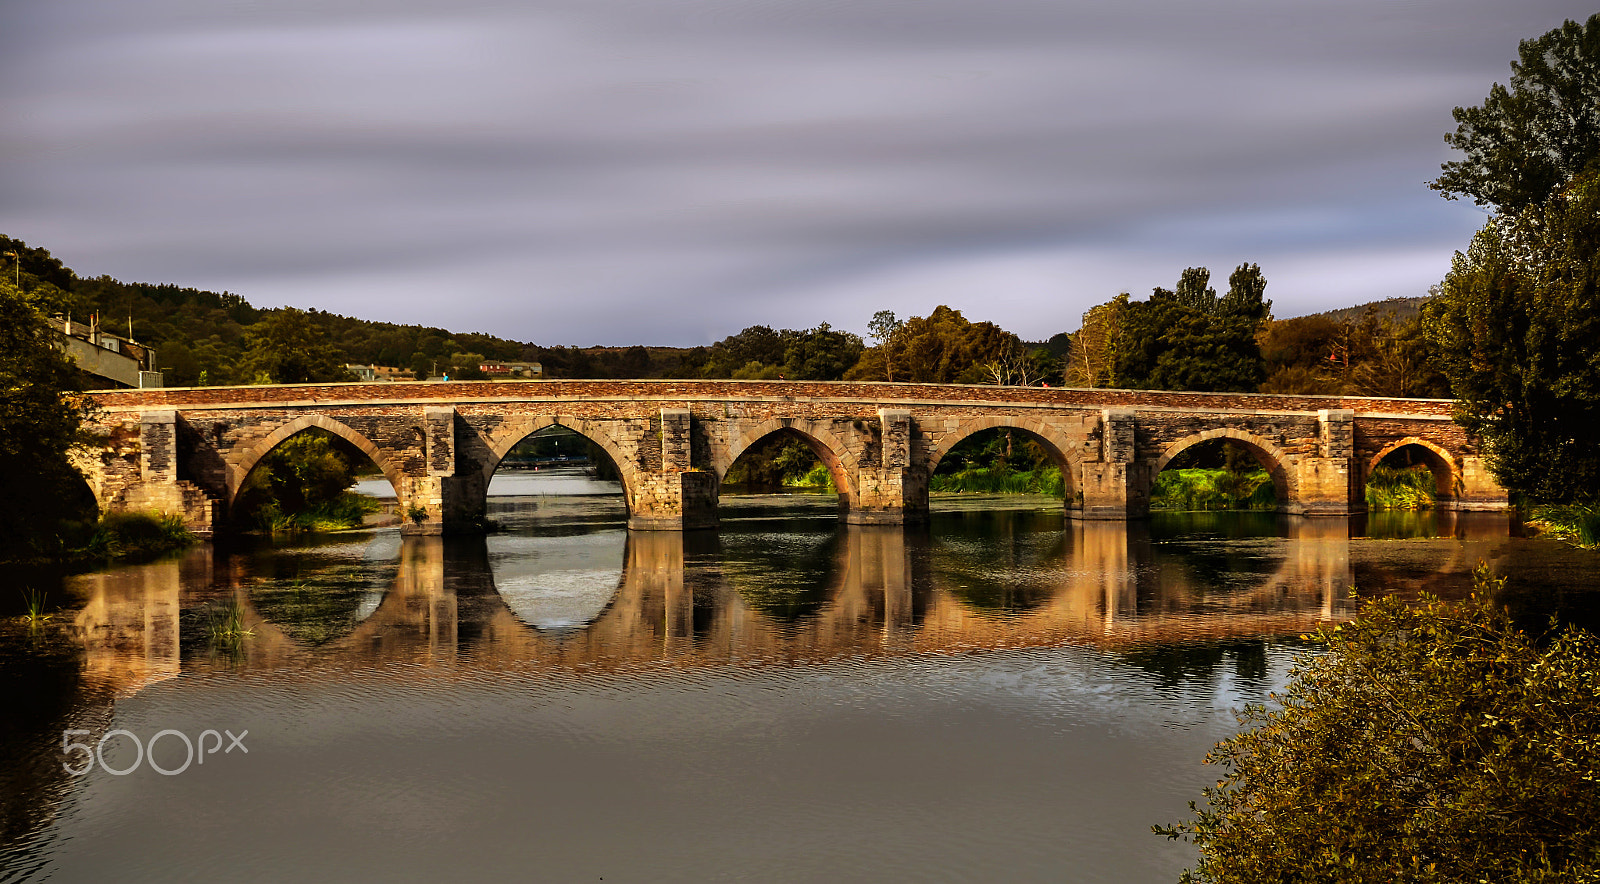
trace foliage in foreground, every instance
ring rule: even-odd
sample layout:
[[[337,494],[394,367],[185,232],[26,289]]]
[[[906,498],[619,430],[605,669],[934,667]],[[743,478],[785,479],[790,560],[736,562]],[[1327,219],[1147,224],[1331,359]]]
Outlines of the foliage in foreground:
[[[1524,524],[1537,530],[1540,535],[1572,543],[1585,548],[1595,548],[1600,545],[1600,508],[1583,505],[1543,505],[1532,507],[1531,518]]]
[[[24,291],[11,285],[9,276],[0,286],[0,474],[5,477],[6,505],[0,508],[0,559],[29,558],[57,553],[71,522],[82,521],[92,510],[66,490],[83,487],[83,479],[68,461],[68,451],[79,439],[81,423],[91,409],[89,401],[72,393],[78,388],[75,365],[55,343],[57,333],[49,327],[45,314],[53,307],[47,290]]]
[[[1248,705],[1241,718],[1243,732],[1217,745],[1205,760],[1227,771],[1192,819],[1154,831],[1196,843],[1202,855],[1198,867],[1183,874],[1184,882],[1597,882],[1600,878],[1600,645],[1591,634],[1569,628],[1540,642],[1515,629],[1490,597],[1504,585],[1480,565],[1475,596],[1458,604],[1425,597],[1417,608],[1392,597],[1368,602],[1354,621],[1312,635],[1326,653],[1299,660],[1278,708]]]

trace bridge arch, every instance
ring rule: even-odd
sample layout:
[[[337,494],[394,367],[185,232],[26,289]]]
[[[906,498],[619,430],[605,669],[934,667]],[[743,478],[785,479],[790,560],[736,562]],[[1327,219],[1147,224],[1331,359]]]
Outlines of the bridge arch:
[[[346,440],[371,459],[394,488],[401,503],[405,504],[405,490],[404,475],[390,460],[381,449],[363,435],[338,420],[319,414],[307,414],[289,421],[253,443],[243,451],[236,462],[230,463],[227,476],[227,502],[230,507],[234,504],[246,479],[263,458],[279,445],[291,437],[307,429],[320,429]]]
[[[846,444],[833,433],[828,422],[775,418],[767,420],[744,432],[730,445],[724,458],[714,462],[713,467],[719,486],[739,457],[763,440],[776,433],[788,432],[802,439],[817,457],[830,471],[842,500],[852,499],[854,495],[854,475],[859,467],[857,459]]]
[[[1175,457],[1193,446],[1218,439],[1234,441],[1250,452],[1268,473],[1273,483],[1279,512],[1297,501],[1297,489],[1289,471],[1290,456],[1270,440],[1247,431],[1229,427],[1222,427],[1187,436],[1169,443],[1154,463],[1148,477],[1151,484]]]
[[[1375,469],[1390,455],[1413,445],[1423,452],[1423,461],[1433,475],[1436,483],[1436,500],[1442,503],[1450,501],[1457,497],[1463,480],[1457,461],[1447,449],[1437,443],[1417,436],[1407,436],[1389,443],[1382,448],[1367,461],[1361,479],[1363,488]]]
[[[490,455],[482,463],[482,481],[485,489],[501,463],[511,450],[528,437],[552,426],[558,426],[576,433],[601,448],[616,469],[623,488],[623,496],[627,511],[631,514],[634,508],[634,495],[639,485],[637,464],[630,458],[626,457],[611,437],[593,422],[559,415],[538,415],[510,418],[488,443]]]
[[[1050,423],[1040,419],[1007,415],[974,418],[962,421],[954,432],[947,433],[935,444],[927,447],[925,463],[927,475],[931,477],[944,457],[958,445],[976,434],[993,429],[1008,429],[1020,431],[1033,441],[1040,444],[1056,461],[1061,470],[1066,492],[1066,499],[1071,500],[1076,489],[1080,458],[1076,456],[1079,448],[1070,438]]]

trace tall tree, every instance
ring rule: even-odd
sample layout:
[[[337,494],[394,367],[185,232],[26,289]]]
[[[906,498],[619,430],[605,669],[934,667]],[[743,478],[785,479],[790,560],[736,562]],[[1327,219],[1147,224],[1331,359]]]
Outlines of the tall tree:
[[[783,367],[780,374],[790,380],[839,380],[858,361],[865,348],[861,339],[853,333],[834,329],[825,321],[815,328],[797,331],[785,330],[781,333],[785,343]]]
[[[89,411],[89,401],[75,395],[78,372],[58,344],[59,333],[47,323],[46,313],[56,305],[44,302],[37,292],[24,293],[8,280],[0,283],[0,475],[5,476],[7,504],[0,508],[0,556],[16,555],[30,550],[45,552],[50,538],[59,535],[59,522],[85,515],[73,505],[83,498],[72,493],[75,489],[88,493],[82,477],[68,460],[68,450],[79,440],[80,426]]]
[[[1548,202],[1489,220],[1464,254],[1458,252],[1441,294],[1430,301],[1423,313],[1441,365],[1458,401],[1457,420],[1486,441],[1489,469],[1508,490],[1540,501],[1600,500],[1600,367],[1600,239],[1600,174],[1587,174]]]
[[[1540,37],[1519,43],[1519,61],[1513,62],[1509,88],[1495,83],[1482,106],[1453,110],[1458,129],[1445,137],[1448,143],[1466,154],[1464,159],[1443,163],[1443,174],[1429,185],[1449,198],[1468,196],[1501,212],[1516,212],[1542,201],[1590,165],[1600,161],[1600,13],[1581,24],[1570,20]]]
[[[1229,292],[1220,298],[1208,284],[1210,272],[1203,268],[1185,269],[1175,290],[1155,289],[1148,300],[1126,304],[1115,372],[1121,385],[1136,388],[1203,391],[1255,391],[1264,378],[1264,367],[1257,335],[1269,317],[1271,302],[1264,298],[1266,281],[1257,264],[1242,264],[1231,274]]]
[[[1080,330],[1073,334],[1063,381],[1068,387],[1091,388],[1114,387],[1120,386],[1116,370],[1119,348],[1122,340],[1122,324],[1131,298],[1126,292],[1111,301],[1094,307],[1084,313]]]
[[[293,308],[285,308],[267,316],[248,330],[248,349],[240,366],[248,373],[266,382],[283,384],[294,383],[344,381],[353,379],[344,365],[344,358],[338,349],[332,344],[312,314]]]
[[[957,310],[941,305],[926,316],[907,319],[882,345],[868,349],[844,377],[853,380],[888,380],[891,365],[895,380],[922,383],[982,383],[993,382],[983,365],[1005,359],[1023,345],[1017,336],[990,322],[970,322]]]

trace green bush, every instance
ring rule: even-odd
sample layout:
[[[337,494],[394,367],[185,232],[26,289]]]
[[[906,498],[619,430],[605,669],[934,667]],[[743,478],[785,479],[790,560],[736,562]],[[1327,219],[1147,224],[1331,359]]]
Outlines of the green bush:
[[[112,512],[103,516],[85,543],[74,552],[78,557],[93,559],[147,558],[192,545],[196,539],[187,529],[181,516],[154,512]]]
[[[1600,642],[1591,634],[1573,628],[1536,640],[1512,627],[1505,611],[1490,600],[1503,584],[1480,565],[1475,596],[1457,604],[1426,597],[1415,607],[1393,597],[1367,601],[1355,620],[1310,635],[1324,651],[1298,660],[1276,708],[1249,704],[1240,718],[1245,730],[1215,747],[1205,760],[1224,772],[1191,820],[1154,830],[1198,845],[1201,861],[1181,880],[1216,884],[1294,882],[1600,882]]]
[[[1152,487],[1151,506],[1156,509],[1191,511],[1242,509],[1257,510],[1272,510],[1277,504],[1275,488],[1269,474],[1263,469],[1239,470],[1197,468],[1169,469],[1158,475]]]
[[[1594,548],[1600,544],[1600,508],[1587,505],[1545,505],[1534,507],[1527,525],[1534,528],[1542,535],[1574,543],[1585,548]]]
[[[1393,509],[1410,510],[1431,509],[1435,503],[1436,481],[1432,472],[1425,466],[1402,468],[1380,465],[1374,468],[1368,479],[1365,491],[1366,502],[1369,509]]]
[[[800,487],[824,489],[830,491],[837,491],[832,472],[822,462],[817,462],[804,473],[798,476],[785,477],[784,485],[792,487]]]
[[[1065,491],[1065,482],[1059,467],[1052,466],[1023,471],[1013,471],[1002,461],[987,467],[972,467],[948,474],[937,474],[930,478],[929,490],[937,492],[993,493],[1034,494],[1063,498]]]

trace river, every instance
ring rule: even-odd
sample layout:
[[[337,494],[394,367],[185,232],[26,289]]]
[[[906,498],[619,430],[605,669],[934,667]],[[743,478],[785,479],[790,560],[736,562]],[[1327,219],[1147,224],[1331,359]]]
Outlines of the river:
[[[1600,582],[1591,554],[1511,535],[1505,515],[1437,513],[1311,520],[1260,514],[1163,514],[1141,524],[1075,523],[1042,497],[936,496],[931,524],[911,529],[840,526],[832,495],[778,494],[726,498],[717,532],[628,532],[617,487],[566,468],[496,476],[490,514],[504,530],[479,538],[402,538],[394,527],[291,542],[203,546],[164,561],[45,581],[52,619],[33,626],[8,615],[1,629],[0,881],[721,881],[1039,881],[1172,882],[1194,854],[1149,832],[1180,817],[1218,773],[1200,764],[1208,747],[1235,731],[1234,710],[1283,686],[1306,630],[1353,613],[1352,584],[1367,593],[1463,595],[1478,560],[1511,577],[1507,599],[1522,622],[1595,621]],[[24,579],[40,590],[38,575],[0,575],[1,613],[15,615]],[[233,642],[214,634],[229,612],[250,632]]]

